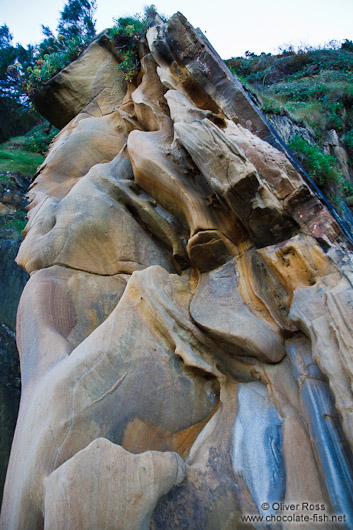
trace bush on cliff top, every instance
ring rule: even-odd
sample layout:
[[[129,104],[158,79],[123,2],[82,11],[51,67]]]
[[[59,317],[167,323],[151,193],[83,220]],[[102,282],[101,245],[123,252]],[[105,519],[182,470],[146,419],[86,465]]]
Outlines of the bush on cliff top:
[[[91,43],[95,36],[94,23],[92,18],[95,7],[95,2],[86,0],[70,0],[62,13],[58,28],[58,34],[56,38],[48,27],[43,26],[43,32],[46,38],[39,46],[35,64],[27,69],[26,92],[30,94],[78,57],[87,46]],[[140,61],[137,46],[138,41],[147,31],[157,12],[155,6],[151,5],[146,7],[143,15],[137,14],[132,17],[125,17],[114,19],[114,25],[109,31],[109,36],[123,59],[118,69],[123,70],[126,81],[131,81],[137,76],[140,69]],[[66,10],[70,4],[70,9]]]
[[[122,57],[122,61],[118,68],[123,72],[126,80],[130,82],[137,77],[141,67],[137,46],[140,39],[144,36],[151,25],[157,13],[155,5],[145,6],[144,15],[137,14],[133,17],[129,17],[114,19],[114,26],[109,31],[109,35],[113,43]]]
[[[76,36],[66,40],[62,35],[52,41],[51,48],[51,53],[47,53],[36,58],[35,64],[27,69],[27,73],[26,92],[30,95],[39,87],[52,78],[53,76],[78,57],[91,41],[89,37],[83,37]]]
[[[61,13],[57,29],[57,34],[56,38],[48,26],[42,26],[44,38],[42,42],[37,46],[36,53],[34,57],[34,64],[27,69],[27,79],[25,87],[26,92],[31,95],[33,91],[47,81],[71,62],[76,59],[94,38],[96,34],[95,29],[95,21],[93,17],[96,9],[96,4],[95,0],[68,0]]]

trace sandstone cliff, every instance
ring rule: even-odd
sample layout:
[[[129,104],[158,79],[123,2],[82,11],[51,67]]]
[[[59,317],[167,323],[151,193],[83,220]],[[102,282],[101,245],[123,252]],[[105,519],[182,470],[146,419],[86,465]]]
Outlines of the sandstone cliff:
[[[19,304],[17,327],[22,376],[21,405],[5,488],[1,528],[5,530],[42,529],[221,529],[244,528],[243,515],[280,516],[280,503],[297,505],[296,514],[312,515],[302,503],[317,504],[324,515],[344,515],[347,529],[352,522],[352,338],[353,270],[349,239],[289,159],[283,147],[206,39],[178,13],[166,24],[157,18],[140,45],[141,71],[136,81],[127,84],[118,66],[120,59],[104,35],[92,44],[78,59],[54,78],[38,96],[37,105],[49,120],[62,127],[30,190],[29,222],[16,260],[31,275]],[[343,527],[328,520],[321,528]],[[265,519],[255,527],[276,527]]]

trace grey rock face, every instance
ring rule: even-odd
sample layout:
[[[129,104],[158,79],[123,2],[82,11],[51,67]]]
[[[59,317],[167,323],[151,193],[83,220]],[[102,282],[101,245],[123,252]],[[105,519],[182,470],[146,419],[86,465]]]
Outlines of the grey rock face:
[[[272,407],[268,400],[266,389],[261,383],[239,384],[238,399],[238,414],[234,424],[233,443],[233,468],[235,473],[243,476],[251,493],[259,513],[276,513],[272,508],[273,503],[281,503],[285,495],[285,484],[286,480],[282,442],[282,426],[283,422],[276,408]],[[262,509],[263,502],[270,504],[270,511]]]

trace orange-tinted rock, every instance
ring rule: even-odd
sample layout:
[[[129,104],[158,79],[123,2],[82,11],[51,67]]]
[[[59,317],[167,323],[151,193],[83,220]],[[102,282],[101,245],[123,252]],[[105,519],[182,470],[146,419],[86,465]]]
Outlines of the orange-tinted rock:
[[[36,92],[33,99],[38,111],[57,127],[61,128],[66,125],[80,112],[95,99],[104,103],[105,110],[109,112],[122,102],[126,88],[122,72],[117,71],[119,60],[107,36],[103,35],[95,41],[80,55],[80,57],[61,71]]]

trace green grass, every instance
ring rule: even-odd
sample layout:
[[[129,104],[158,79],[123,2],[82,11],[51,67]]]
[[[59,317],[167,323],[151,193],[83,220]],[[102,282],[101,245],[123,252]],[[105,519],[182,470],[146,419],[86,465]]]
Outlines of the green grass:
[[[341,214],[342,208],[341,201],[342,199],[350,206],[353,200],[353,185],[345,179],[340,173],[337,167],[337,160],[332,156],[322,151],[317,145],[311,144],[299,136],[296,136],[289,141],[288,145],[301,162],[306,170],[316,183],[326,194],[336,207]]]
[[[247,87],[251,86],[257,97],[262,102],[264,112],[287,115],[298,123],[310,127],[317,135],[319,143],[324,136],[325,130],[334,129],[341,135],[353,129],[353,53],[347,49],[316,49],[308,48],[297,52],[287,51],[278,55],[265,54],[257,55],[247,52],[245,57],[232,58],[226,61],[232,72],[240,77]]]
[[[343,200],[353,211],[353,185],[344,178],[340,171],[337,159],[326,153],[327,131],[334,129],[346,149],[349,165],[353,168],[353,45],[350,40],[339,48],[335,47],[318,49],[306,47],[296,52],[292,49],[284,50],[279,55],[245,53],[245,57],[236,57],[226,61],[231,71],[239,77],[247,89],[255,98],[263,112],[269,117],[276,115],[287,116],[296,124],[307,129],[312,137],[312,144],[307,143],[303,138],[295,137],[290,139],[289,146],[319,187],[341,212]]]
[[[285,82],[281,82],[266,88],[264,91],[267,97],[270,96],[292,117],[298,121],[302,121],[309,127],[322,130],[334,128],[338,132],[344,131],[352,119],[352,113],[351,108],[353,101],[353,93],[352,76],[346,73],[344,81],[341,75],[339,80],[329,80],[331,72],[327,72],[327,75],[320,75],[310,78],[302,78],[301,80],[289,79]]]
[[[27,177],[32,178],[36,172],[36,170],[40,164],[44,161],[44,156],[38,153],[30,152],[24,147],[28,137],[16,137],[18,138],[13,138],[0,146],[0,173],[5,173],[8,171],[21,173]]]

